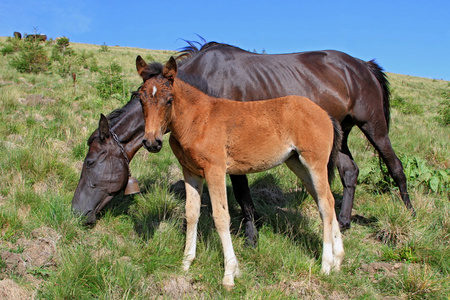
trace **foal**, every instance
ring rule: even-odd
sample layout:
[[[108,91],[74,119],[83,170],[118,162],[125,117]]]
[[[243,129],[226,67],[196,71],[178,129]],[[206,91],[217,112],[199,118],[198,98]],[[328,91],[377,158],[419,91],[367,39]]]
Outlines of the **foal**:
[[[184,270],[188,270],[196,255],[197,224],[199,219],[203,178],[208,184],[215,225],[220,236],[224,252],[225,268],[223,282],[224,286],[234,286],[234,277],[239,274],[238,262],[233,249],[229,228],[230,222],[226,192],[226,174],[244,174],[258,172],[270,169],[284,162],[301,180],[318,205],[323,224],[323,237],[322,272],[328,274],[332,268],[339,270],[344,255],[344,251],[340,232],[334,209],[334,199],[330,189],[327,172],[333,169],[333,160],[338,153],[342,137],[339,124],[331,120],[327,113],[307,98],[296,96],[253,102],[240,102],[214,98],[182,80],[182,73],[177,77],[177,62],[172,58],[163,66],[159,65],[160,74],[149,79],[146,78],[141,58],[136,60],[137,71],[145,81],[139,92],[144,113],[145,123],[144,147],[151,152],[158,152],[162,147],[163,135],[169,128],[171,132],[169,143],[183,170],[186,189],[186,218],[187,222],[186,241],[183,264]]]

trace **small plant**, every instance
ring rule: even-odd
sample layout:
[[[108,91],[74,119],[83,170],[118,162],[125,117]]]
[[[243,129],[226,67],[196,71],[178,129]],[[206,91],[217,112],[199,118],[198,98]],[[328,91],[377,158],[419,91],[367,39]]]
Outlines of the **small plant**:
[[[408,295],[410,299],[432,299],[436,297],[443,292],[441,285],[443,280],[438,274],[434,272],[426,265],[422,266],[416,265],[409,265],[411,266],[404,267],[403,271],[399,273],[400,277],[399,283],[401,287]]]
[[[448,101],[445,105],[444,103],[444,107],[441,112],[443,123],[446,126],[450,125],[450,104]]]
[[[108,52],[109,50],[108,45],[107,47],[106,43],[103,43],[103,45],[101,45],[100,51],[103,52]]]
[[[415,185],[421,185],[425,186],[435,193],[448,192],[450,188],[450,170],[436,170],[430,167],[426,162],[426,161],[417,157],[409,157],[405,156],[401,158],[403,162],[404,171],[408,181],[410,182],[414,182]]]
[[[410,236],[411,232],[411,221],[412,217],[409,211],[405,210],[399,203],[389,202],[385,204],[383,213],[380,217],[378,221],[378,225],[379,229],[376,233],[376,238],[382,242],[389,245],[393,246],[402,244],[406,242]]]
[[[111,96],[116,94],[122,97],[125,91],[126,94],[125,84],[122,73],[122,68],[117,62],[112,62],[106,70],[100,71],[101,76],[96,86],[98,94],[102,99],[107,99]]]

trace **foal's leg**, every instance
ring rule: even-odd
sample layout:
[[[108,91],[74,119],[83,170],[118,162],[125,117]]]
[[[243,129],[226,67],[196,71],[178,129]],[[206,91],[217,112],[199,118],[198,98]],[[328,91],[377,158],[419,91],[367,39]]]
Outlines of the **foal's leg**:
[[[341,235],[334,208],[334,198],[331,192],[328,181],[326,162],[322,166],[314,167],[308,165],[304,163],[305,159],[300,160],[298,156],[294,155],[286,161],[287,165],[301,180],[318,205],[319,212],[323,223],[323,244],[322,265],[321,269],[324,274],[329,274],[332,268],[339,271],[344,255],[344,250]]]
[[[232,243],[230,231],[230,218],[227,199],[226,190],[225,172],[217,168],[213,168],[205,172],[205,178],[207,182],[210,195],[213,212],[213,218],[223,246],[225,271],[223,279],[223,285],[230,287],[234,287],[234,277],[239,275],[238,261],[235,255]]]
[[[187,225],[186,234],[186,242],[183,263],[183,270],[187,271],[195,257],[196,253],[197,227],[198,222],[200,213],[201,197],[203,185],[203,178],[193,175],[188,171],[183,168],[183,172],[185,181],[186,195],[186,213],[185,211]]]
[[[230,175],[231,180],[234,194],[236,200],[241,207],[243,215],[245,227],[245,233],[247,240],[247,244],[255,248],[257,244],[258,233],[257,229],[255,225],[255,220],[258,219],[254,204],[251,197],[247,179],[246,175]]]

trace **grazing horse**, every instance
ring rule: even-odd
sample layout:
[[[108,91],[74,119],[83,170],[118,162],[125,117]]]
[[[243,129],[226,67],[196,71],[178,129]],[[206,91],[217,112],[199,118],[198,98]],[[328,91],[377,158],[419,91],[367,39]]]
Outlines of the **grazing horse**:
[[[147,79],[146,70],[139,55],[136,63],[138,72],[144,78],[144,83],[139,92],[145,119],[145,132],[143,144],[149,152],[158,152],[162,149],[163,135],[168,128],[171,132],[169,143],[183,170],[186,192],[186,217],[187,225],[183,269],[187,271],[195,257],[196,249],[197,225],[199,219],[203,178],[207,181],[213,212],[213,218],[223,246],[225,270],[223,280],[224,285],[230,287],[234,286],[234,277],[239,274],[238,262],[233,249],[230,232],[230,220],[226,190],[226,173],[239,175],[264,171],[284,163],[298,176],[317,203],[323,224],[323,239],[322,270],[326,275],[333,269],[339,270],[344,254],[341,235],[334,208],[334,199],[330,189],[328,179],[333,170],[334,162],[339,150],[342,137],[339,123],[331,120],[327,113],[316,104],[308,99],[300,96],[290,96],[262,101],[248,102],[230,101],[226,99],[215,98],[201,91],[202,85],[196,83],[192,78],[181,73],[177,78],[177,63],[172,57],[165,66],[154,64],[153,68],[160,71],[160,75]]]
[[[130,175],[129,163],[136,153],[142,146],[142,139],[144,132],[144,125],[142,109],[139,98],[134,94],[130,101],[123,107],[111,113],[107,118],[101,114],[98,129],[93,132],[88,140],[89,149],[84,161],[80,179],[72,200],[72,207],[73,211],[83,216],[86,224],[94,224],[96,220],[96,215],[113,197],[121,192],[126,188],[129,181]]]

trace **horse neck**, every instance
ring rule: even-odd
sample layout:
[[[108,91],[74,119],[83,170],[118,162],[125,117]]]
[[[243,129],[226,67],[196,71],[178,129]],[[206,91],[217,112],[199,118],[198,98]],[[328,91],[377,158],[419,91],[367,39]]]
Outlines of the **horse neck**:
[[[142,147],[142,141],[144,134],[145,127],[145,123],[141,104],[137,100],[134,105],[126,112],[122,114],[118,120],[111,129],[117,136],[119,141],[123,146],[126,153],[130,161],[134,157],[135,153]]]
[[[171,119],[169,125],[170,130],[176,135],[183,132],[189,131],[192,125],[197,124],[197,120],[207,118],[210,112],[212,103],[211,99],[212,97],[200,91],[194,87],[180,80],[175,80],[173,88],[173,101]],[[195,107],[195,109],[191,108]]]

